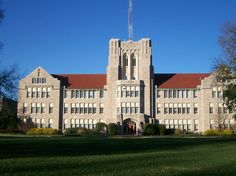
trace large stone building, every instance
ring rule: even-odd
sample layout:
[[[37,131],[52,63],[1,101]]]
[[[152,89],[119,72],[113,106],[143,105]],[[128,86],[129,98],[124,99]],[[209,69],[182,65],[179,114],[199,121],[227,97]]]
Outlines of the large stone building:
[[[109,45],[109,60],[107,68],[107,74],[50,74],[41,67],[37,68],[25,78],[19,81],[18,115],[30,118],[39,127],[49,127],[63,130],[67,128],[78,127],[94,128],[97,122],[116,123],[124,128],[122,132],[126,133],[132,131],[136,133],[143,130],[143,125],[147,123],[154,123],[165,124],[167,128],[179,128],[187,131],[200,132],[213,128],[219,124],[216,123],[224,123],[225,127],[232,128],[236,122],[231,118],[232,114],[228,110],[224,104],[222,99],[223,89],[222,83],[217,83],[214,74],[155,74],[152,62],[152,45],[150,39],[142,39],[138,41],[129,40],[127,41],[121,41],[117,39],[111,39]]]

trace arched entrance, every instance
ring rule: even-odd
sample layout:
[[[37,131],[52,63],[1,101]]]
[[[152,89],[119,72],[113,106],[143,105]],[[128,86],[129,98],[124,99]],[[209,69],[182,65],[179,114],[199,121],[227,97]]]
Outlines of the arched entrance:
[[[136,127],[137,129],[136,123],[129,118],[123,121],[123,126],[124,134],[131,135],[135,135],[136,133]]]

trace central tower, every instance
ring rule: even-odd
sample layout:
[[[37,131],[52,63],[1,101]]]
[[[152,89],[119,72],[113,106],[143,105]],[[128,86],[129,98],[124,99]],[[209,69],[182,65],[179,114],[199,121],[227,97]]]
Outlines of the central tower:
[[[107,84],[105,87],[105,100],[104,104],[105,108],[104,118],[107,123],[118,123],[122,126],[128,120],[134,122],[136,126],[136,131],[141,130],[143,124],[150,121],[154,117],[153,110],[153,104],[154,106],[153,97],[153,75],[152,54],[151,39],[142,39],[138,41],[129,40],[127,41],[121,41],[118,39],[111,39],[109,43],[109,62],[107,68]]]

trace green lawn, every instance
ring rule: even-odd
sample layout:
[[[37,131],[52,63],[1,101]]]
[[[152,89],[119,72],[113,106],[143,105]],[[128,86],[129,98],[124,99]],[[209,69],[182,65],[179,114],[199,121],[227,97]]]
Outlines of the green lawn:
[[[108,176],[112,175],[125,176],[153,176],[164,175],[162,176],[177,175],[184,176],[189,175],[193,176],[197,175],[202,176],[223,176],[236,175],[236,138],[90,138],[68,137],[0,137],[0,175],[7,175],[11,176],[15,175],[44,176],[50,175],[61,176],[71,175],[82,176]]]

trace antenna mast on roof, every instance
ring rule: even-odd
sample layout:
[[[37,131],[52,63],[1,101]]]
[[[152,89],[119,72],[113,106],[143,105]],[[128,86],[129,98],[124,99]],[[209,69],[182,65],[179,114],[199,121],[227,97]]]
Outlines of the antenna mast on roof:
[[[129,0],[129,4],[128,17],[128,26],[129,40],[133,40],[133,7],[132,0]]]

